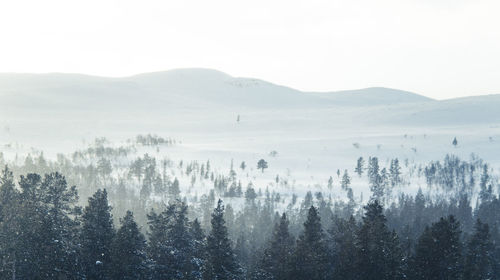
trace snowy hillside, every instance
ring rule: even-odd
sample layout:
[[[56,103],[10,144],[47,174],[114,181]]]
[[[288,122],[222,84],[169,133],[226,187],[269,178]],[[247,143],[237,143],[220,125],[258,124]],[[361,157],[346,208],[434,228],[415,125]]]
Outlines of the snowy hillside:
[[[278,156],[270,159],[269,178],[286,171],[294,174],[297,180],[310,183],[323,182],[338,169],[349,169],[358,156],[378,156],[384,159],[396,156],[419,162],[439,159],[451,152],[466,158],[473,152],[491,163],[497,162],[499,148],[496,141],[500,141],[500,95],[484,96],[438,101],[405,91],[383,88],[372,88],[348,91],[323,93],[304,92],[252,78],[236,78],[218,71],[206,69],[179,69],[170,71],[143,74],[124,78],[106,78],[72,74],[0,74],[0,145],[10,144],[10,149],[3,151],[8,155],[28,153],[32,147],[46,151],[46,155],[54,157],[59,152],[70,152],[95,138],[104,136],[114,141],[122,141],[140,133],[153,133],[178,139],[183,144],[170,149],[169,156],[180,159],[207,160],[226,168],[230,160],[253,162],[261,158],[269,158],[270,151],[278,151]],[[459,140],[458,148],[452,147],[451,140],[456,136]]]

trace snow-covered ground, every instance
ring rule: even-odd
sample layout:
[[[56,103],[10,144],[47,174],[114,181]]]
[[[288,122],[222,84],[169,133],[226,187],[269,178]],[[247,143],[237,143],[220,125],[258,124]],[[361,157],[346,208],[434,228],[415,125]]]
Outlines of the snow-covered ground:
[[[174,160],[210,160],[213,167],[223,172],[228,170],[232,159],[237,170],[242,160],[247,163],[249,170],[240,175],[264,189],[275,180],[276,175],[290,179],[294,186],[292,191],[300,195],[307,190],[316,190],[318,185],[325,186],[329,176],[333,176],[338,187],[337,169],[350,171],[356,196],[367,192],[365,179],[357,179],[353,172],[357,157],[378,156],[384,166],[391,157],[417,164],[441,159],[450,152],[467,160],[472,152],[491,164],[497,171],[500,165],[500,96],[493,95],[438,101],[404,91],[381,88],[325,93],[302,92],[255,79],[235,78],[220,72],[204,69],[183,69],[146,74],[125,78],[106,78],[67,74],[32,75],[28,74],[0,74],[0,151],[11,160],[16,154],[28,154],[32,148],[44,151],[45,156],[54,158],[57,153],[68,153],[86,146],[97,137],[106,137],[112,141],[119,143],[140,134],[152,133],[182,141],[175,146],[162,148],[158,157],[167,156]],[[269,168],[262,173],[256,169],[257,161],[262,158],[269,162]],[[457,148],[451,144],[454,137],[458,140]],[[278,152],[275,157],[269,155],[272,150]],[[411,189],[415,190],[420,186],[412,184]]]

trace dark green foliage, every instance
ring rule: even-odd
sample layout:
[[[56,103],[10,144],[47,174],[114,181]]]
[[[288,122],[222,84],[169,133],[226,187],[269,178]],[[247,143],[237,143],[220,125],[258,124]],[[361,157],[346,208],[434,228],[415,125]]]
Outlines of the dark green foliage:
[[[263,271],[273,279],[284,280],[291,278],[292,266],[292,259],[294,252],[294,238],[290,234],[288,229],[289,221],[288,221],[285,213],[283,213],[278,223],[275,224],[272,238],[264,252],[261,267]]]
[[[125,217],[120,221],[121,225],[116,234],[113,240],[111,248],[111,278],[117,280],[121,279],[126,280],[143,279],[147,279],[148,273],[146,250],[146,241],[134,219],[132,212],[127,211]]]
[[[19,183],[21,190],[18,196],[13,187],[10,173],[5,169],[2,180],[2,196],[7,195],[15,199],[6,204],[11,208],[8,214],[2,209],[2,242],[10,242],[1,249],[6,249],[7,253],[4,257],[8,262],[6,274],[10,274],[12,278],[25,279],[45,279],[72,278],[78,276],[77,239],[77,223],[74,218],[80,210],[75,205],[78,198],[75,187],[68,187],[65,178],[57,173],[46,174],[43,179],[38,174],[29,174],[25,177],[21,176]]]
[[[219,200],[217,205],[212,214],[211,224],[212,228],[210,233],[207,238],[207,261],[204,273],[204,279],[217,279],[226,280],[239,279],[242,273],[241,269],[235,258],[228,236],[228,234],[224,219],[224,207],[221,200]]]
[[[306,222],[304,224],[304,232],[298,237],[296,251],[294,257],[294,270],[291,279],[309,279],[313,280],[322,279],[327,279],[329,273],[328,253],[326,247],[325,238],[320,219],[317,210],[313,205],[309,209]]]
[[[460,278],[462,271],[462,254],[461,256],[462,247],[460,241],[460,224],[452,215],[446,218],[442,218],[431,226],[426,228],[418,241],[414,263],[415,275],[415,279],[427,279],[431,280],[436,279],[448,280]]]
[[[81,244],[81,256],[85,274],[88,279],[109,279],[111,276],[111,246],[115,234],[111,212],[111,207],[108,202],[106,190],[98,190],[93,196],[88,199],[88,205],[84,209],[82,217]]]
[[[202,233],[198,223],[196,221],[194,229],[190,229],[190,224],[187,217],[187,206],[183,203],[179,202],[175,202],[168,205],[167,209],[159,214],[152,212],[148,217],[150,229],[149,234],[149,246],[148,250],[150,258],[153,262],[153,279],[201,279],[201,266],[203,263],[199,258],[203,255],[202,248]]]
[[[384,279],[401,279],[404,277],[402,260],[403,259],[398,238],[396,234],[388,229],[386,225],[386,219],[384,215],[382,206],[376,200],[365,207],[365,214],[363,217],[363,222],[357,234],[356,243],[357,255],[356,259],[357,263],[357,271],[361,279],[371,280]]]
[[[4,264],[0,268],[0,279],[12,279],[16,277],[17,260],[19,256],[18,252],[16,252],[18,242],[21,241],[18,239],[19,225],[18,214],[20,210],[19,193],[15,188],[14,179],[11,171],[6,166],[2,171],[0,178],[0,263]]]
[[[492,243],[488,224],[483,224],[480,220],[476,220],[475,229],[474,233],[469,240],[467,244],[467,250],[465,256],[464,275],[464,279],[473,280],[481,280],[492,279],[494,275],[493,266],[494,266],[493,251],[493,245]]]
[[[335,280],[336,279],[352,280],[357,279],[358,273],[356,263],[357,252],[356,243],[356,235],[358,231],[358,226],[353,216],[352,216],[347,220],[335,218],[333,225],[329,232],[331,236],[331,244],[334,257],[332,261],[333,263]]]

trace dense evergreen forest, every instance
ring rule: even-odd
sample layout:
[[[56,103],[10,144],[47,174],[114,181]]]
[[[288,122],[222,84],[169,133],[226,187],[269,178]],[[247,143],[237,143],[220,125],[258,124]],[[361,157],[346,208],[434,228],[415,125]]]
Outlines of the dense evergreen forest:
[[[144,136],[130,141],[128,146],[108,147],[102,138],[86,150],[74,152],[70,157],[59,155],[56,161],[46,160],[42,153],[27,156],[22,160],[7,161],[0,153],[0,162],[4,167],[0,175],[0,279],[500,279],[500,204],[496,180],[488,165],[473,155],[468,162],[449,154],[443,161],[434,161],[424,165],[393,159],[385,160],[387,167],[377,157],[361,158],[353,165],[353,172],[337,170],[323,186],[313,188],[300,197],[292,192],[278,192],[279,188],[292,189],[292,179],[281,173],[264,190],[250,182],[244,187],[241,181],[251,163],[232,163],[228,172],[214,169],[209,162],[174,162],[166,158],[159,160],[154,155],[131,156],[139,149],[147,148],[153,151],[177,144],[175,140]],[[355,176],[366,179],[371,196],[365,202],[357,197],[350,185]],[[414,193],[403,191],[418,180],[424,181],[427,187]],[[254,164],[259,172],[265,172],[266,161]],[[346,199],[331,198],[334,193],[342,193]],[[195,193],[204,181],[205,192]]]

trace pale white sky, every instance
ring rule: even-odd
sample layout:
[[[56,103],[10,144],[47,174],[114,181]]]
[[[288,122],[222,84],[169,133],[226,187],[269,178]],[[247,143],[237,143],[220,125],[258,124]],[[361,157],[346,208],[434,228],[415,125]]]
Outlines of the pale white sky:
[[[439,99],[468,95],[500,93],[500,0],[276,0],[200,0],[145,0],[135,1],[81,0],[0,0],[0,72],[67,72],[109,76],[124,76],[139,73],[187,67],[202,67],[218,69],[234,76],[255,77],[303,90],[325,91],[378,86],[391,87],[408,90]]]

